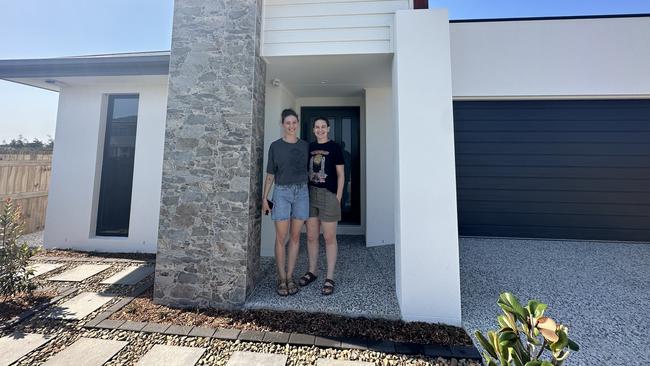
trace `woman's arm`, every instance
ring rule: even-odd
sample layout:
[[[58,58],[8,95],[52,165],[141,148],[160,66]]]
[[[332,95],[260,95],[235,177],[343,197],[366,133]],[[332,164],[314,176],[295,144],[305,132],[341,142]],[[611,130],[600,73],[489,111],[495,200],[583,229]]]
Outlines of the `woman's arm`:
[[[343,192],[345,181],[344,165],[336,165],[337,179],[337,191],[336,196],[339,202],[340,203],[341,203]]]
[[[268,200],[268,195],[273,184],[274,180],[274,175],[272,174],[267,173],[266,178],[264,184],[262,201],[262,212],[265,213],[268,211],[271,211],[271,209],[268,205],[267,198]]]

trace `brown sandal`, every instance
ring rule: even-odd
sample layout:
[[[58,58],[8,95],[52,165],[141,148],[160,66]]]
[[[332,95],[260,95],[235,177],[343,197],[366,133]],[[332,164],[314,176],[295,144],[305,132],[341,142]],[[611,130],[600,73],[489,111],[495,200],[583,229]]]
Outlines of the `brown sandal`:
[[[330,279],[326,279],[322,288],[321,293],[326,296],[330,295],[334,292],[335,286],[335,285],[334,281]]]
[[[293,279],[289,279],[287,282],[287,286],[288,294],[291,295],[295,295],[299,290],[296,284]]]
[[[278,295],[283,297],[288,295],[289,294],[288,287],[286,281],[284,281],[280,280],[278,283],[276,290],[276,291]]]

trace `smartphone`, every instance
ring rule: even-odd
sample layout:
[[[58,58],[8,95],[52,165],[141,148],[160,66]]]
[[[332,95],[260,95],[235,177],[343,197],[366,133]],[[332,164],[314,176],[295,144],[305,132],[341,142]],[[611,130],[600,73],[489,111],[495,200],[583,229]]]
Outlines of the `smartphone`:
[[[273,204],[274,205],[272,201],[267,199],[267,203],[269,207],[272,211],[273,208]],[[266,212],[265,210],[265,215],[268,215],[269,213],[268,209]]]

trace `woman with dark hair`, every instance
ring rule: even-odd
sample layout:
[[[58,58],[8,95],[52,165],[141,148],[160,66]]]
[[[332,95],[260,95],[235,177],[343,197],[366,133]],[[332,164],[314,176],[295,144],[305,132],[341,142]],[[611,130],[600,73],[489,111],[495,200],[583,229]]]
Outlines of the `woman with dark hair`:
[[[317,117],[313,123],[313,132],[318,140],[309,144],[309,184],[310,204],[309,217],[307,225],[309,271],[299,279],[300,286],[306,286],[317,278],[317,264],[320,232],[322,227],[325,244],[327,264],[327,274],[321,291],[322,295],[331,295],[334,290],[334,271],[337,258],[337,241],[336,237],[337,225],[341,218],[341,202],[345,180],[344,173],[344,162],[342,149],[336,142],[329,140],[330,123],[328,119],[323,117]]]
[[[275,253],[278,275],[277,293],[281,296],[292,295],[299,291],[293,279],[293,274],[299,250],[300,231],[309,214],[309,193],[307,185],[308,178],[307,171],[309,144],[297,137],[298,123],[298,115],[292,109],[286,109],[282,111],[281,121],[284,132],[283,137],[273,142],[269,148],[267,170],[263,193],[262,208],[264,214],[271,213],[276,228]],[[272,200],[272,208],[267,198],[271,187],[275,183]],[[289,238],[288,256],[285,246],[288,234]]]

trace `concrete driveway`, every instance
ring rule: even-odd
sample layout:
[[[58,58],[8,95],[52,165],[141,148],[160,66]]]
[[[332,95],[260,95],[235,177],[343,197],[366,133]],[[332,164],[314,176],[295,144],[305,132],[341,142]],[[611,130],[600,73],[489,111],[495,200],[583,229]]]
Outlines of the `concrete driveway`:
[[[565,365],[650,365],[650,339],[648,335],[650,304],[650,244],[634,243],[545,240],[526,240],[475,238],[460,238],[462,310],[463,323],[468,332],[473,333],[477,329],[484,331],[497,328],[496,316],[501,312],[496,303],[500,292],[509,291],[516,295],[523,304],[534,298],[550,305],[545,314],[570,327],[568,335],[580,345],[581,351],[571,354]]]

